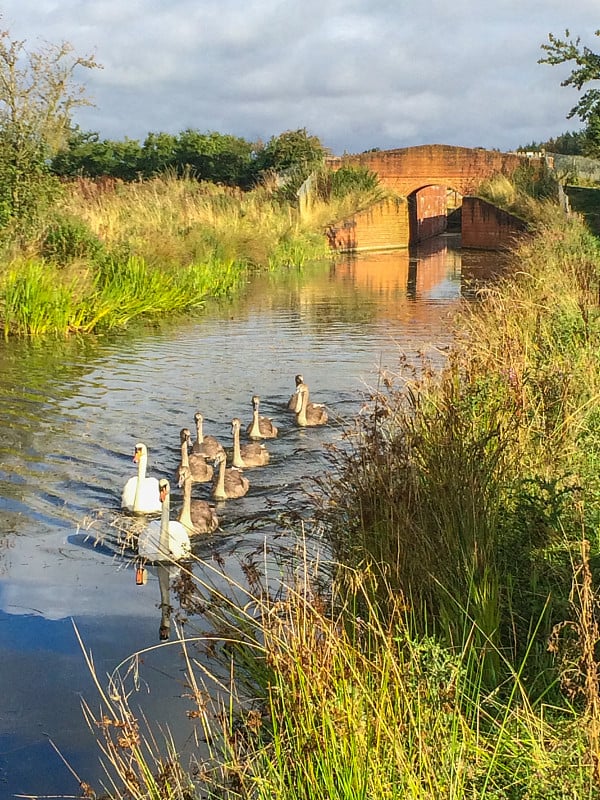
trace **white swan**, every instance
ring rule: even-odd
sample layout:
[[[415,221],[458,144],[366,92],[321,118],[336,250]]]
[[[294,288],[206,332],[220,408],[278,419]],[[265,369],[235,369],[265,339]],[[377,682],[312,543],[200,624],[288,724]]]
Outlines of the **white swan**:
[[[249,482],[240,469],[235,467],[226,468],[226,456],[220,453],[215,460],[215,464],[218,468],[217,475],[212,488],[212,495],[215,500],[223,500],[243,497],[249,490]]]
[[[170,520],[170,485],[168,480],[163,478],[159,482],[160,499],[162,504],[161,516],[160,520],[151,521],[138,537],[138,555],[146,561],[152,562],[177,561],[187,557],[191,551],[190,540],[186,528],[178,521]]]
[[[233,451],[232,465],[240,469],[267,465],[270,460],[270,454],[262,443],[255,442],[247,443],[242,446],[240,443],[240,433],[241,423],[239,418],[232,419]]]
[[[270,438],[275,438],[278,434],[278,428],[273,424],[272,419],[259,415],[259,406],[260,400],[259,396],[255,395],[252,398],[253,414],[253,418],[251,422],[247,427],[246,432],[249,438],[253,439]]]
[[[121,508],[131,513],[140,515],[161,513],[161,503],[159,495],[159,483],[156,478],[146,477],[148,455],[146,446],[142,443],[137,443],[135,447],[133,461],[137,463],[138,469],[137,475],[127,480],[122,492]]]
[[[323,404],[317,404],[309,402],[309,389],[307,385],[302,383],[298,388],[298,405],[296,411],[296,424],[301,427],[322,425],[327,423],[328,419],[328,414]]]
[[[185,528],[189,535],[211,533],[215,531],[219,525],[219,521],[215,511],[214,507],[204,500],[192,500],[192,478],[190,470],[186,467],[182,467],[180,471],[180,486],[183,486],[183,503],[178,520]]]
[[[203,417],[200,412],[196,412],[194,416],[196,425],[197,435],[196,441],[193,443],[192,450],[193,454],[203,455],[208,458],[213,459],[220,453],[225,453],[224,448],[214,436],[206,435],[203,434]]]

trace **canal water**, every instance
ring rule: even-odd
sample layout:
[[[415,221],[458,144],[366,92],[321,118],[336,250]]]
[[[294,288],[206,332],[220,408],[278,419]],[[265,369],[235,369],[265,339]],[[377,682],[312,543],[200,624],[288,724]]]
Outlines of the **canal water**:
[[[0,344],[0,796],[79,794],[77,776],[101,790],[104,778],[97,741],[81,714],[82,698],[95,710],[100,704],[78,638],[92,658],[101,681],[134,652],[142,651],[131,701],[152,722],[171,727],[185,742],[193,739],[187,720],[182,659],[178,645],[157,647],[160,617],[157,573],[149,567],[147,584],[137,585],[132,557],[113,548],[122,486],[135,472],[132,449],[139,440],[148,446],[150,476],[172,478],[180,457],[179,430],[194,426],[194,412],[202,411],[205,431],[231,447],[231,418],[250,423],[252,394],[261,396],[260,413],[273,418],[280,436],[266,443],[272,457],[268,467],[247,471],[251,486],[246,497],[217,504],[221,528],[193,544],[202,563],[243,579],[244,565],[294,544],[309,509],[305,493],[313,476],[329,469],[326,446],[341,440],[344,426],[359,414],[382,369],[397,373],[401,359],[418,364],[423,355],[441,366],[451,339],[450,321],[459,304],[472,296],[472,279],[488,269],[489,256],[466,259],[456,238],[448,235],[418,251],[369,254],[345,261],[319,263],[253,278],[242,298],[191,318],[171,320],[107,337]],[[299,429],[285,409],[297,373],[302,373],[314,400],[326,404],[331,422],[322,428]],[[182,494],[172,480],[172,517],[178,514]],[[194,486],[194,497],[208,497],[208,485]]]

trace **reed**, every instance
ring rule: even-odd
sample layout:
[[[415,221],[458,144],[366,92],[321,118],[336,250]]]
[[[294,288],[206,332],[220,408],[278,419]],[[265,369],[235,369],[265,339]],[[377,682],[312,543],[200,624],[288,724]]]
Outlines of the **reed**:
[[[161,269],[146,263],[141,257],[130,257],[120,260],[106,258],[93,268],[63,269],[55,264],[37,260],[18,262],[0,278],[0,295],[4,335],[39,336],[48,335],[63,336],[69,333],[98,331],[127,326],[133,320],[141,318],[171,317],[202,308],[211,299],[229,297],[245,283],[249,269],[245,263],[223,262],[214,259],[207,263],[191,264],[184,268]]]
[[[73,297],[76,292],[75,283],[58,278],[53,270],[47,270],[44,264],[38,261],[16,261],[2,277],[0,292],[3,327],[5,338],[14,332],[29,336],[40,336],[60,330],[64,331],[68,330],[74,307]]]

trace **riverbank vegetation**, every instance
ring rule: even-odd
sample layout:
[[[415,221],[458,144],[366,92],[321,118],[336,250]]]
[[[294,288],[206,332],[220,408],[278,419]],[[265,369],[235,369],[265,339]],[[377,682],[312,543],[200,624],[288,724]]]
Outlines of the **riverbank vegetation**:
[[[237,195],[228,190],[183,179],[158,178],[146,183],[104,186],[82,181],[68,185],[50,213],[29,230],[26,242],[10,240],[0,276],[0,294],[4,335],[30,335],[101,331],[128,324],[133,319],[172,315],[204,306],[207,300],[226,297],[245,283],[251,270],[288,264],[301,265],[304,259],[324,254],[325,248],[321,238],[275,202],[261,201],[253,194]]]
[[[171,316],[203,307],[207,302],[222,299],[243,288],[253,270],[300,267],[308,260],[330,255],[324,229],[338,218],[381,194],[377,179],[364,170],[348,169],[331,172],[324,167],[315,174],[315,186],[301,214],[297,198],[291,201],[282,195],[282,187],[274,180],[249,191],[199,181],[191,176],[162,175],[148,180],[132,182],[77,180],[62,186],[46,209],[39,209],[33,218],[5,228],[0,253],[0,322],[5,336],[63,335],[74,332],[101,332],[126,325],[133,319]]]
[[[243,798],[491,798],[495,800],[600,798],[600,705],[598,659],[599,500],[600,244],[579,219],[546,202],[539,204],[535,231],[514,250],[507,273],[456,320],[456,340],[443,371],[400,363],[396,374],[384,373],[369,405],[331,453],[329,479],[315,481],[311,500],[315,527],[307,531],[307,543],[316,532],[327,544],[332,559],[311,561],[309,544],[283,578],[258,574],[255,564],[245,566],[248,587],[231,586],[230,597],[183,570],[176,584],[190,701],[189,718],[199,720],[202,741],[192,772],[132,713],[118,684],[105,694],[102,715],[86,710],[107,755],[115,796]]]

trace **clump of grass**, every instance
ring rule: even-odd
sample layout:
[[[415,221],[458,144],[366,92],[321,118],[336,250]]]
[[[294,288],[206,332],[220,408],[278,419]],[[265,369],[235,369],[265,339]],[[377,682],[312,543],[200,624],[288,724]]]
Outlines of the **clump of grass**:
[[[509,212],[521,217],[529,222],[535,222],[539,217],[544,201],[549,201],[553,206],[558,198],[558,179],[552,171],[546,169],[542,172],[528,164],[525,164],[514,172],[510,178],[503,175],[497,175],[481,183],[477,188],[477,195],[504,209]]]
[[[200,309],[211,299],[229,297],[245,283],[248,273],[248,264],[213,260],[207,263],[190,264],[186,267],[161,269],[131,255],[126,259],[105,258],[98,264],[87,269],[64,269],[57,264],[33,260],[24,263],[18,262],[0,279],[0,311],[5,335],[38,336],[48,335],[61,336],[75,332],[89,332],[124,327],[134,319],[171,316]]]
[[[598,623],[599,600],[593,584],[590,562],[590,543],[584,539],[581,543],[580,562],[574,566],[574,570],[570,600],[574,619],[564,620],[554,627],[548,648],[557,656],[560,666],[560,678],[563,689],[568,696],[576,701],[583,699],[584,705],[583,723],[588,737],[588,757],[595,783],[600,783],[600,694],[599,665],[596,653],[600,639]]]
[[[64,332],[69,329],[74,310],[73,296],[75,292],[74,285],[57,276],[55,270],[47,269],[45,264],[39,261],[32,260],[23,262],[17,261],[2,277],[0,287],[0,295],[2,323],[5,338],[14,333],[30,336],[41,336],[59,331]]]

